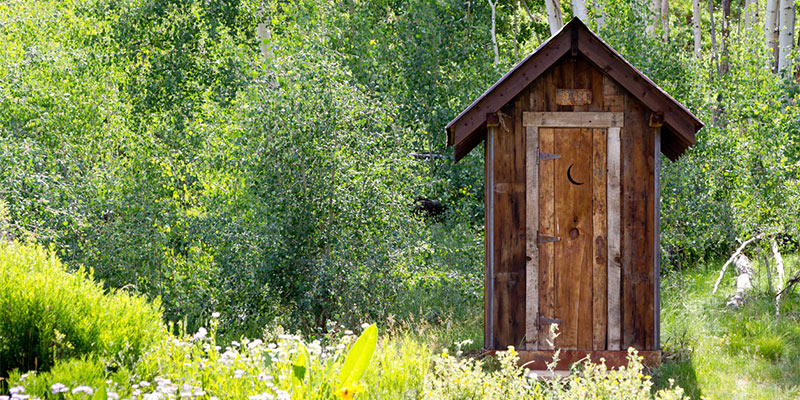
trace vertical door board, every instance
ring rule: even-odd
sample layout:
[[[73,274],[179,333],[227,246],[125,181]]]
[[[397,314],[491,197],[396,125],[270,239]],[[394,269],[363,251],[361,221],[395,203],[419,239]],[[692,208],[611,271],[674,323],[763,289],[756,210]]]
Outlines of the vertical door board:
[[[554,198],[555,232],[545,232],[560,237],[562,241],[553,243],[554,251],[555,293],[555,318],[562,320],[559,326],[560,334],[556,340],[557,347],[564,349],[591,349],[592,338],[591,287],[592,185],[591,156],[586,157],[586,153],[591,145],[591,129],[571,128],[555,128],[555,152],[562,157],[555,160]]]
[[[525,348],[529,350],[538,350],[538,338],[539,338],[537,317],[539,313],[539,252],[537,240],[539,225],[539,184],[538,157],[539,145],[537,127],[526,127],[526,176],[527,180],[526,197],[526,336]]]
[[[553,243],[539,243],[539,315],[554,319],[554,294],[555,288]],[[551,162],[541,162],[538,167],[539,171],[539,201],[539,233],[555,232],[554,207],[554,170],[555,164]],[[554,153],[554,130],[547,128],[538,129],[539,137],[539,147],[541,152]],[[554,339],[551,334],[551,326],[539,324],[539,349],[554,349]]]
[[[606,173],[607,130],[603,129],[593,129],[592,177],[593,181],[593,238],[592,242],[593,272],[592,306],[593,314],[593,349],[598,350],[606,349],[607,299],[607,240]]]
[[[607,345],[609,350],[620,350],[621,344],[621,310],[620,305],[621,291],[621,179],[620,128],[609,128],[607,142],[607,213],[607,235],[608,239],[607,252],[607,303],[608,307],[607,324]]]

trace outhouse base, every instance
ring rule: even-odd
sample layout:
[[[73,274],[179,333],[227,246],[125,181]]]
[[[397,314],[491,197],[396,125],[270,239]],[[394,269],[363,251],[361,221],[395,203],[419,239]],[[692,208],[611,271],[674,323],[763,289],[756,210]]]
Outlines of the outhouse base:
[[[582,361],[588,356],[594,363],[599,363],[603,358],[607,367],[614,368],[628,365],[628,351],[598,350],[594,351],[590,350],[561,350],[559,354],[559,360],[555,368],[557,370],[568,370],[571,364]],[[547,369],[547,364],[552,362],[555,351],[551,350],[517,350],[520,364],[531,370],[543,370]],[[645,366],[654,367],[660,365],[662,352],[659,350],[651,350],[647,351],[638,351],[638,355],[643,358],[642,362]],[[493,354],[499,350],[486,350],[489,354]]]

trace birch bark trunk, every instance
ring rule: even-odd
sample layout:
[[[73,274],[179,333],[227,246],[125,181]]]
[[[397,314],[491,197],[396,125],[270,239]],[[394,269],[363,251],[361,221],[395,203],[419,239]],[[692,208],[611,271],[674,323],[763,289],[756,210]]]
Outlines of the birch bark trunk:
[[[745,15],[744,19],[745,31],[751,30],[758,22],[759,10],[758,0],[745,0]]]
[[[793,37],[795,22],[795,8],[793,0],[780,0],[780,12],[778,28],[779,35],[778,52],[778,71],[783,74],[787,74],[791,72],[791,54],[794,42]]]
[[[499,0],[495,0],[495,2],[490,1],[492,0],[487,0],[491,8],[491,38],[493,47],[494,55],[494,65],[499,65],[499,52],[496,35],[496,7]]]
[[[589,19],[585,0],[572,0],[573,13],[575,17],[577,17],[585,23],[589,23]]]
[[[669,0],[661,0],[661,5],[660,9],[661,15],[661,21],[663,34],[663,38],[665,41],[668,40],[669,34]]]
[[[548,21],[550,28],[551,35],[555,35],[563,26],[563,20],[561,12],[560,5],[558,0],[545,0],[546,9],[547,13]]]
[[[777,49],[778,39],[777,33],[778,15],[778,4],[779,0],[766,0],[765,32],[765,40],[767,49],[775,53]]]
[[[694,47],[694,54],[695,58],[699,58],[701,50],[702,43],[701,30],[701,17],[700,0],[693,0],[693,25]]]

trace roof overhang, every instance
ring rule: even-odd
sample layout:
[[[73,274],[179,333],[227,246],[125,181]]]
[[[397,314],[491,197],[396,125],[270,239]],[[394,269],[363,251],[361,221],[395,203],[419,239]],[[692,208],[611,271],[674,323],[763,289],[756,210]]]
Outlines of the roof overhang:
[[[455,161],[459,160],[486,138],[486,116],[497,113],[535,80],[567,54],[580,54],[600,70],[613,79],[636,99],[653,112],[663,116],[662,143],[662,152],[674,161],[689,147],[695,144],[695,133],[705,125],[681,104],[635,68],[595,34],[578,18],[573,18],[570,22],[502,77],[446,126],[447,146],[454,146]]]

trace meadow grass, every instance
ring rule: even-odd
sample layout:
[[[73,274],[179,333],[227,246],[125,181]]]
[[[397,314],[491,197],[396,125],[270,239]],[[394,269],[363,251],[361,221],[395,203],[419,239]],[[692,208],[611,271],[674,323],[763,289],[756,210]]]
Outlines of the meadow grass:
[[[654,373],[657,388],[664,387],[671,378],[693,398],[730,399],[797,399],[800,393],[800,302],[796,291],[783,295],[779,314],[776,318],[774,296],[777,285],[774,269],[771,274],[773,280],[772,289],[763,263],[754,263],[755,272],[754,287],[742,309],[735,310],[725,305],[734,290],[735,274],[729,269],[717,294],[710,294],[722,263],[712,262],[689,271],[669,273],[662,280],[662,347],[665,352],[665,361]],[[786,259],[787,279],[800,270],[800,257],[791,254]]]

